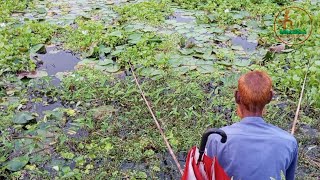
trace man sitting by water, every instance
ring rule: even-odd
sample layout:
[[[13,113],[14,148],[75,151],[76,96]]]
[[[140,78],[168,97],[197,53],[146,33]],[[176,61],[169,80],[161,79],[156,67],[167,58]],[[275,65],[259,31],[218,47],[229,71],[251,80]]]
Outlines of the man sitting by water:
[[[235,93],[235,100],[237,104],[237,113],[241,121],[232,125],[220,128],[226,132],[228,139],[225,144],[220,143],[221,136],[215,135],[210,135],[209,139],[206,146],[209,157],[217,156],[219,162],[225,170],[227,174],[235,180],[270,180],[270,178],[281,179],[281,170],[288,180],[293,180],[295,176],[295,172],[297,161],[298,148],[296,140],[291,134],[279,128],[265,122],[262,116],[265,105],[271,101],[273,93],[272,90],[272,82],[270,78],[265,72],[259,71],[253,71],[241,76],[238,82],[238,89]]]

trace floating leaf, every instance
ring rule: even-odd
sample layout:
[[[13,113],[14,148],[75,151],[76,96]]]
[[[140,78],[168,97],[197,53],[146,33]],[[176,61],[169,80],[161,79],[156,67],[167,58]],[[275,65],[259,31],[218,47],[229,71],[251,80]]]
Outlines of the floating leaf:
[[[56,110],[50,111],[46,111],[44,112],[47,117],[47,118],[57,120],[61,120],[63,117],[63,112],[59,111],[55,109]]]
[[[184,55],[189,55],[193,53],[195,51],[192,49],[179,49],[179,52]]]
[[[178,33],[183,34],[189,32],[190,32],[190,30],[185,28],[183,29],[181,29],[177,30]]]
[[[105,47],[104,45],[100,45],[99,48],[99,54],[102,55],[107,54],[111,52],[111,48],[109,47]]]
[[[206,16],[209,18],[210,22],[212,22],[216,21],[218,16],[215,14],[210,14]]]
[[[205,74],[206,73],[210,73],[214,72],[214,69],[212,64],[206,64],[199,66],[197,69],[199,72]]]
[[[133,33],[135,34],[132,34],[128,37],[129,41],[129,43],[133,44],[137,44],[141,39],[142,38],[142,34],[138,33]]]
[[[104,105],[106,106],[101,106],[97,108],[95,108],[90,110],[93,114],[94,119],[96,120],[100,120],[104,119],[109,116],[113,114],[112,113],[116,111],[116,110],[113,106],[109,105]]]
[[[222,61],[218,61],[217,64],[223,65],[229,67],[233,66],[232,65],[230,62]]]
[[[149,67],[150,68],[142,68],[141,72],[140,70],[140,75],[145,76],[151,77],[155,76],[160,75],[164,72],[162,71],[161,70]]]
[[[99,61],[97,64],[101,66],[104,66],[109,65],[114,63],[113,60],[109,59],[106,59],[102,61]]]
[[[105,71],[112,73],[116,72],[120,70],[120,67],[116,64],[110,64],[107,66],[103,66],[105,67]]]
[[[55,75],[55,77],[59,79],[61,81],[66,77],[70,75],[71,74],[73,73],[69,72],[57,72]]]
[[[228,41],[230,38],[230,37],[223,35],[219,36],[214,37],[214,40],[222,42]]]
[[[27,156],[23,156],[15,158],[8,162],[6,167],[7,167],[8,170],[13,171],[18,171],[22,169],[29,161],[29,157]]]
[[[112,56],[117,55],[123,52],[125,50],[123,49],[117,49],[110,54],[112,55],[114,55]]]
[[[22,72],[18,73],[18,78],[21,79],[25,77],[28,78],[39,78],[43,77],[48,76],[48,73],[45,71],[34,71],[30,72]]]
[[[30,50],[30,54],[37,54],[35,53],[41,54],[45,54],[46,53],[46,49],[44,44],[40,44],[33,46]]]
[[[215,27],[211,27],[213,28],[209,29],[209,32],[214,33],[222,33],[225,31],[221,28]]]
[[[103,65],[98,65],[98,64],[94,66],[95,69],[108,72],[111,73],[112,73],[116,72],[120,70],[120,67],[116,64],[118,63],[114,63],[105,65],[101,66]]]
[[[240,51],[243,51],[243,47],[238,45],[232,45],[231,48],[232,49]]]
[[[83,53],[82,54],[83,57],[92,57],[94,54],[96,48],[93,44],[92,46],[90,46],[88,51]]]
[[[251,60],[235,60],[234,63],[234,65],[241,67],[249,66],[251,62],[249,61]]]
[[[185,66],[181,67],[178,67],[174,69],[180,73],[178,74],[184,74],[188,72],[189,70],[189,68]]]
[[[110,33],[109,36],[113,36],[120,37],[121,39],[122,35],[122,32],[120,31],[114,31]]]
[[[46,9],[44,8],[41,8],[37,9],[37,11],[39,14],[43,14],[47,13]]]
[[[34,119],[34,118],[30,112],[18,112],[20,113],[15,114],[13,118],[13,123],[20,124],[25,124]]]
[[[178,58],[173,58],[169,60],[168,59],[168,63],[173,67],[177,67],[181,65],[182,64],[182,60]]]

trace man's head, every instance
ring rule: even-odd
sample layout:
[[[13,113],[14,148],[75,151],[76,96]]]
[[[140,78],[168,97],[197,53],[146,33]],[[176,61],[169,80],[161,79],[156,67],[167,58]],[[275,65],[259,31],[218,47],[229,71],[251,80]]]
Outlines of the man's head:
[[[249,116],[261,116],[265,106],[267,104],[271,101],[273,95],[272,88],[272,81],[268,74],[262,71],[255,70],[257,71],[252,71],[242,75],[238,81],[238,89],[235,93],[235,98],[237,105],[237,114],[242,118]]]

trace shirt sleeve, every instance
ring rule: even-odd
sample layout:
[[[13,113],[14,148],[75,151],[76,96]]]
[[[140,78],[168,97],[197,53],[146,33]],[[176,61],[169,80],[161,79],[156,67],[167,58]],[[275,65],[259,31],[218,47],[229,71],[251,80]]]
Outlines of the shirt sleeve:
[[[293,153],[293,157],[292,155],[293,158],[290,165],[289,166],[286,172],[286,180],[294,180],[295,178],[295,172],[298,160],[298,149],[297,144]]]
[[[213,135],[210,135],[206,144],[206,151],[208,156],[212,158],[215,156],[217,156],[217,135],[215,134],[211,134]]]

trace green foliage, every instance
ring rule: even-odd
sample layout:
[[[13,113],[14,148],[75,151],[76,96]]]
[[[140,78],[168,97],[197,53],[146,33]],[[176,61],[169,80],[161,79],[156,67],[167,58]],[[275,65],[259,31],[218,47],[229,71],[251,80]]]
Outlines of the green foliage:
[[[11,13],[16,12],[23,12],[27,6],[29,2],[29,0],[11,0],[9,1],[1,1],[0,8],[0,22],[5,22],[9,20],[11,15]]]
[[[44,44],[48,42],[51,38],[51,37],[54,32],[56,27],[44,22],[29,21],[24,24],[15,24],[11,26],[7,26],[0,29],[0,46],[2,50],[0,53],[0,62],[2,65],[0,72],[0,74],[7,71],[13,71],[11,72],[20,71],[27,71],[35,69],[35,62],[30,59],[30,51],[32,51],[33,46],[40,44]]]
[[[174,179],[180,179],[174,166],[170,166],[171,161],[165,145],[143,101],[129,69],[128,62],[132,63],[152,108],[174,150],[179,156],[184,155],[189,148],[199,143],[202,132],[209,127],[221,127],[238,121],[233,95],[240,74],[253,69],[264,69],[272,76],[276,96],[267,108],[266,121],[288,130],[292,121],[301,89],[302,82],[310,62],[307,83],[299,116],[299,128],[296,136],[300,143],[299,151],[307,154],[299,158],[299,166],[305,168],[314,174],[300,176],[318,176],[319,171],[316,165],[309,162],[307,152],[312,152],[312,147],[318,143],[318,137],[310,137],[304,133],[303,124],[319,130],[319,122],[314,120],[320,116],[319,76],[320,71],[319,52],[313,48],[320,45],[319,36],[320,28],[315,28],[310,39],[303,44],[285,48],[286,52],[273,53],[269,52],[270,57],[263,59],[269,46],[277,42],[273,35],[273,20],[275,12],[286,4],[300,6],[311,12],[314,19],[320,19],[319,6],[316,2],[259,1],[251,0],[245,1],[173,0],[132,2],[109,5],[109,0],[95,4],[84,1],[80,4],[86,7],[80,12],[78,4],[58,3],[47,1],[2,1],[0,24],[0,112],[0,145],[0,176],[15,179],[114,179],[155,179],[170,175]],[[35,63],[42,60],[34,57],[39,53],[43,53],[48,44],[56,45],[79,55],[80,60],[74,72],[59,72],[57,76],[62,82],[54,87],[45,69],[36,69]],[[234,45],[233,38],[230,34],[247,38],[242,42],[257,44],[252,52],[243,51],[245,47]],[[37,70],[35,74],[28,72],[17,77],[16,72]],[[59,56],[59,52],[51,51],[46,56]],[[17,11],[26,12],[25,16],[21,13],[11,17],[11,13]],[[39,21],[31,21],[24,18],[32,16]],[[314,27],[319,27],[319,21],[314,21]],[[115,16],[114,9],[120,17]],[[178,22],[182,19],[189,22]],[[34,78],[27,80],[21,77]]]
[[[261,17],[269,14],[272,15],[279,9],[279,5],[276,3],[268,0],[260,1],[251,1],[253,0],[245,1],[235,1],[237,0],[229,1],[225,1],[221,0],[217,1],[206,0],[202,1],[198,0],[171,0],[177,3],[184,8],[191,9],[203,10],[207,13],[198,17],[201,22],[208,23],[212,22],[224,24],[239,24],[248,17],[257,20]]]
[[[152,1],[147,1],[131,4],[121,6],[117,7],[114,8],[116,12],[118,12],[121,16],[120,22],[140,21],[149,23],[155,25],[164,22],[166,16],[168,16],[171,12],[170,7],[169,7],[167,2],[163,1],[159,1],[151,0]]]
[[[105,29],[104,25],[100,22],[92,21],[87,21],[82,19],[78,19],[74,22],[77,24],[77,29],[73,29],[75,28],[70,26],[66,28],[64,33],[65,41],[66,41],[65,48],[76,51],[80,52],[84,51],[88,51],[90,47],[102,41],[101,36],[103,36],[106,32],[103,30]]]

